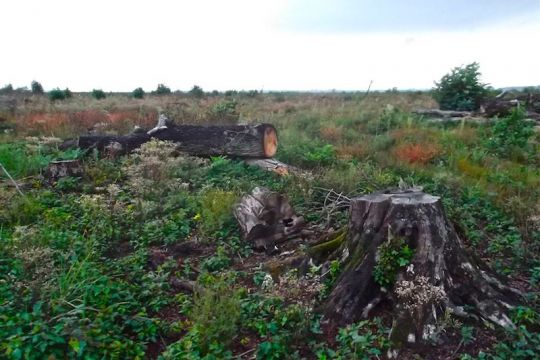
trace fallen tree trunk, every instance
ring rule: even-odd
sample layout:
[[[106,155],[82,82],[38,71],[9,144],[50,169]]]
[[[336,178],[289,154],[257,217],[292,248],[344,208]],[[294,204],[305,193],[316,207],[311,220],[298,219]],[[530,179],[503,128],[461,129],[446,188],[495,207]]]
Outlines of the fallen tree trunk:
[[[136,149],[146,142],[155,139],[170,141],[176,144],[179,151],[194,155],[210,156],[225,155],[240,157],[261,158],[268,158],[273,156],[277,149],[277,131],[271,124],[215,126],[180,125],[172,124],[164,117],[160,115],[160,120],[155,128],[147,132],[141,129],[131,134],[124,136],[94,135],[80,136],[76,142],[69,140],[64,143],[64,147],[76,146],[82,149],[96,149],[101,152],[116,154],[126,154]]]
[[[448,119],[452,118],[456,118],[471,117],[473,113],[468,111],[456,111],[450,110],[428,109],[418,109],[413,111],[414,114],[422,115],[428,117]]]
[[[330,295],[325,308],[325,316],[335,323],[349,323],[368,316],[370,310],[383,300],[389,300],[393,307],[393,324],[390,337],[395,349],[408,343],[427,342],[437,335],[439,321],[436,320],[447,310],[458,316],[468,316],[489,321],[504,327],[515,326],[505,313],[520,300],[520,293],[502,284],[498,279],[491,275],[469,256],[451,223],[447,220],[440,199],[415,189],[388,193],[378,193],[351,199],[349,227],[347,237],[338,251],[343,261],[343,271]]]

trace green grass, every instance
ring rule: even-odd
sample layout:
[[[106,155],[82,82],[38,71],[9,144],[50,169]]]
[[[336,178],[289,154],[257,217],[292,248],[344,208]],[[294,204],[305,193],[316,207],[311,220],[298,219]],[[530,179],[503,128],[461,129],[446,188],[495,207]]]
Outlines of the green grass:
[[[197,121],[205,121],[226,103],[234,103],[234,116],[243,121],[259,118],[275,124],[279,131],[278,159],[311,171],[310,177],[280,177],[236,160],[220,157],[204,160],[177,154],[170,144],[153,142],[138,153],[118,159],[58,151],[56,144],[44,139],[25,139],[23,130],[0,141],[0,161],[15,178],[26,183],[23,198],[10,186],[0,187],[0,350],[0,358],[16,359],[69,358],[146,358],[150,354],[166,359],[228,359],[243,353],[262,359],[366,359],[382,356],[387,349],[388,318],[372,319],[330,331],[321,322],[319,307],[339,273],[339,262],[332,264],[329,277],[323,280],[320,294],[310,301],[294,296],[304,293],[288,283],[268,285],[269,271],[260,266],[261,258],[242,241],[231,211],[238,198],[258,185],[286,194],[297,211],[313,224],[341,229],[347,222],[346,210],[334,214],[329,221],[322,206],[327,188],[351,196],[382,190],[404,181],[442,198],[447,213],[469,250],[499,273],[526,285],[528,304],[515,313],[516,331],[486,330],[481,323],[464,332],[448,324],[447,333],[462,336],[445,340],[453,351],[463,337],[474,344],[484,331],[498,340],[478,353],[471,345],[459,348],[463,358],[495,359],[527,359],[538,349],[540,256],[540,232],[534,216],[538,216],[540,191],[539,135],[519,130],[511,138],[503,135],[522,120],[513,117],[500,124],[432,124],[409,113],[413,107],[431,107],[434,101],[425,94],[407,93],[387,94],[375,93],[363,100],[355,94],[272,94],[254,97],[231,94],[231,98],[187,99],[181,110]],[[81,157],[86,175],[50,186],[38,177],[52,159]],[[134,106],[135,100],[121,96],[111,96],[99,101],[78,97],[53,105],[54,111],[72,113],[87,108],[102,110]],[[176,106],[176,96],[144,97],[144,110]],[[389,252],[385,259],[390,272],[381,270],[379,281],[387,283],[394,268],[406,265],[408,254],[397,264]],[[181,293],[171,285],[171,278],[196,284],[196,294]],[[184,253],[177,249],[187,241],[198,243],[197,251]],[[13,118],[22,118],[33,109],[20,105]]]

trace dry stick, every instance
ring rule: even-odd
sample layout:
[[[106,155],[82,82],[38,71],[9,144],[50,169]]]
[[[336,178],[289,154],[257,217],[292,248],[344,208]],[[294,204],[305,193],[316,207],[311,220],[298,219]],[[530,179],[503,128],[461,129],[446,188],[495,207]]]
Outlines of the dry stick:
[[[18,191],[20,195],[24,197],[24,193],[21,190],[19,186],[12,176],[11,176],[7,170],[3,165],[4,164],[0,163],[0,166],[9,179],[12,181],[17,191]]]
[[[252,348],[254,349],[250,349],[236,356],[237,359],[242,359],[242,357],[251,353],[255,351],[256,350],[258,349],[256,348]]]
[[[357,101],[360,102],[361,102],[369,95],[370,89],[373,83],[373,80],[371,80],[369,84],[368,88],[366,92],[362,98]]]

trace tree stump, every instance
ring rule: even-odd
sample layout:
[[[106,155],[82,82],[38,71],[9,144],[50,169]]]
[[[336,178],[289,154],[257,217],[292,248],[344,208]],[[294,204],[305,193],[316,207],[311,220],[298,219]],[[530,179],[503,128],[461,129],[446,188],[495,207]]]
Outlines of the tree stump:
[[[344,261],[344,269],[331,294],[325,308],[325,316],[335,323],[348,323],[368,316],[371,309],[384,299],[390,300],[393,308],[393,322],[390,338],[395,348],[405,345],[428,341],[436,332],[438,324],[437,318],[447,311],[459,316],[468,316],[489,321],[504,327],[515,326],[505,313],[522,297],[519,292],[502,284],[500,280],[491,275],[468,255],[452,224],[447,220],[439,197],[426,194],[416,188],[411,190],[371,194],[355,198],[351,201],[348,237],[339,250]]]

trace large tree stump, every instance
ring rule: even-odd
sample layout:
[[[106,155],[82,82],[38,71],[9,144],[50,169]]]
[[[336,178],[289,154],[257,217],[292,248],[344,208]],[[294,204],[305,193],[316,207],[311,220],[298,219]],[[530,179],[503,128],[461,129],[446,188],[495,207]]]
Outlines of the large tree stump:
[[[174,142],[177,146],[178,150],[193,155],[211,156],[224,155],[253,158],[269,158],[275,155],[277,148],[277,131],[271,124],[209,126],[187,125],[177,125],[161,115],[155,128],[150,130],[138,129],[133,133],[125,136],[93,135],[80,136],[77,141],[69,140],[65,142],[63,147],[70,147],[74,146],[84,149],[96,149],[101,152],[111,152],[115,154],[126,154],[136,149],[146,142],[154,138]]]
[[[337,323],[351,322],[367,316],[371,309],[384,299],[389,299],[393,307],[393,324],[390,337],[396,348],[407,343],[423,342],[429,340],[436,331],[438,324],[437,318],[447,310],[458,316],[468,316],[489,321],[504,327],[515,326],[505,313],[520,297],[519,292],[504,285],[484,269],[468,255],[452,224],[447,220],[439,197],[429,195],[417,190],[373,194],[355,198],[351,201],[348,237],[339,250],[344,259],[344,270],[330,296],[325,309],[326,317]]]

